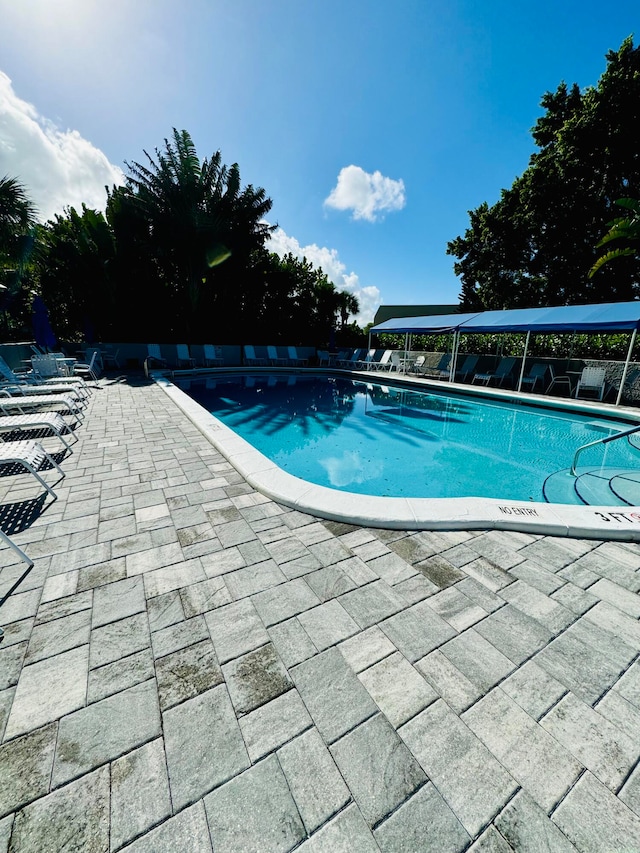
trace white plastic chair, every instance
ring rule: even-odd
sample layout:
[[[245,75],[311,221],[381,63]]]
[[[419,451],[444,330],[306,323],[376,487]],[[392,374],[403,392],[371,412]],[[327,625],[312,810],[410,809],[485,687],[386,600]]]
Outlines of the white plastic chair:
[[[602,402],[605,390],[605,378],[606,372],[605,368],[593,367],[585,367],[577,384],[574,397],[577,399],[582,391],[586,391],[596,394],[599,400]]]
[[[73,366],[72,372],[74,376],[80,376],[85,379],[91,378],[93,381],[97,381],[100,369],[97,363],[98,361],[99,355],[98,351],[94,350],[89,363],[76,362]]]

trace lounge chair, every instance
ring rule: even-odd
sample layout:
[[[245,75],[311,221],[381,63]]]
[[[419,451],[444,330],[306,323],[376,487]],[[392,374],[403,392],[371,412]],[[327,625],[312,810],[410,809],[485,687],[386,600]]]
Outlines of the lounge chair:
[[[267,363],[267,359],[256,355],[255,350],[253,345],[244,345],[243,349],[244,351],[244,363],[249,366],[265,366]]]
[[[455,377],[456,381],[461,376],[461,381],[465,382],[468,376],[473,374],[479,357],[474,355],[470,355],[466,357],[462,367],[456,370]],[[444,377],[441,372],[441,378],[449,377],[449,371],[447,370]]]
[[[308,359],[299,355],[297,352],[297,346],[288,346],[287,349],[288,353],[289,361],[292,366],[308,366]]]
[[[371,364],[374,362],[376,353],[377,351],[374,349],[370,349],[364,358],[357,360],[354,366],[358,369],[370,369]]]
[[[521,384],[521,390],[534,392],[537,384],[540,383],[544,392],[546,377],[549,371],[549,366],[546,364],[538,363],[534,363],[531,367],[528,374],[522,377]]]
[[[161,349],[159,344],[147,344],[147,357],[144,364],[153,368],[154,364],[160,367],[166,367],[168,363],[161,353]]]
[[[601,402],[603,400],[605,389],[605,380],[606,372],[605,368],[593,367],[585,367],[577,384],[574,395],[577,400],[580,393],[586,391],[590,393],[594,393]]]
[[[279,355],[276,347],[270,344],[267,348],[267,354],[270,365],[275,366],[282,366],[287,365],[288,359]]]
[[[394,363],[392,359],[393,351],[391,350],[385,350],[379,360],[372,362],[371,367],[378,371],[383,371],[385,370],[390,371],[395,367]]]
[[[195,367],[196,362],[190,355],[188,345],[184,344],[176,344],[176,359],[178,368],[182,367],[186,365],[187,368],[191,368]]]
[[[6,389],[0,389],[0,411],[7,416],[17,413],[24,414],[32,413],[36,410],[62,411],[75,418],[78,423],[84,419],[80,402],[67,395],[53,394],[49,395],[45,394],[40,395],[18,396],[11,395]]]
[[[224,359],[219,353],[218,348],[213,345],[207,344],[203,344],[203,363],[205,367],[216,366],[222,366],[224,363]]]
[[[7,385],[15,386],[26,390],[31,388],[40,389],[33,393],[48,393],[50,388],[57,388],[54,393],[58,393],[58,388],[63,388],[65,392],[72,388],[80,390],[86,398],[93,392],[81,377],[75,377],[55,376],[51,378],[42,377],[37,370],[27,374],[18,374],[10,368],[4,359],[0,356],[0,375]]]
[[[44,449],[40,443],[31,440],[13,441],[0,443],[0,464],[21,465],[39,481],[53,498],[57,499],[56,493],[46,482],[39,472],[46,462],[55,468],[64,479],[65,474],[57,463]]]
[[[509,377],[515,363],[515,358],[511,357],[503,357],[493,373],[475,373],[471,384],[475,384],[476,380],[480,380],[483,384],[488,385],[493,381],[502,386],[506,378]]]
[[[77,386],[58,383],[53,384],[31,385],[20,383],[3,383],[0,383],[0,389],[8,392],[11,396],[20,397],[22,396],[27,397],[47,395],[50,394],[68,396],[80,404],[84,408],[87,404],[88,400],[88,396],[83,388]]]
[[[49,429],[54,432],[68,451],[72,453],[72,449],[64,434],[73,435],[71,428],[58,412],[42,412],[40,413],[9,415],[0,416],[0,432],[26,431],[32,429]]]
[[[422,357],[423,361],[418,367],[420,368],[415,371],[429,378],[448,379],[450,374],[451,353],[444,353],[440,358],[438,364],[433,367],[424,366],[424,356]]]
[[[337,360],[338,366],[343,367],[352,368],[356,366],[357,362],[361,360],[363,351],[362,349],[354,349],[351,354]]]

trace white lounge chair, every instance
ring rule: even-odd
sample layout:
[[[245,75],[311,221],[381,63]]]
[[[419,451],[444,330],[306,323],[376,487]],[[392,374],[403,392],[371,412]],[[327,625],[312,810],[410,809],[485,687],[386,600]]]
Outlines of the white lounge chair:
[[[54,432],[68,451],[72,453],[72,449],[65,437],[66,433],[73,436],[73,432],[67,423],[59,413],[53,412],[43,412],[39,413],[10,415],[0,415],[0,432],[26,431],[32,429],[49,429]]]
[[[605,368],[593,367],[585,367],[577,384],[574,395],[577,400],[583,391],[595,394],[600,401],[603,400],[605,389],[605,380],[606,372]]]
[[[17,398],[50,395],[60,395],[69,397],[76,402],[84,409],[88,403],[88,398],[82,388],[71,385],[59,384],[28,385],[24,384],[0,383],[0,389]]]
[[[77,422],[83,421],[84,417],[80,402],[67,395],[47,394],[23,396],[14,396],[4,389],[0,389],[0,411],[6,415],[18,413],[25,414],[39,410],[64,412],[75,418]]]
[[[385,350],[379,360],[372,362],[371,367],[377,371],[381,371],[386,370],[391,371],[395,366],[392,358],[393,350]]]
[[[46,482],[39,472],[46,461],[57,470],[64,479],[65,474],[57,463],[44,449],[40,443],[32,440],[25,441],[13,441],[0,443],[0,464],[10,464],[21,465],[39,481],[53,498],[57,499],[56,493]]]

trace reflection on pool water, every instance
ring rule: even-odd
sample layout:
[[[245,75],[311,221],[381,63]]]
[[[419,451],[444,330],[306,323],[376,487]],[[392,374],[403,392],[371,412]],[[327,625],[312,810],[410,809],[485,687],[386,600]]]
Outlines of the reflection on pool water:
[[[178,382],[185,392],[285,471],[313,483],[355,493],[395,497],[493,497],[503,499],[581,503],[567,474],[577,447],[629,428],[629,422],[446,393],[428,393],[341,377],[287,374],[235,375]],[[585,451],[580,460],[580,470],[640,471],[640,454],[630,437]],[[562,477],[560,490],[553,478]]]

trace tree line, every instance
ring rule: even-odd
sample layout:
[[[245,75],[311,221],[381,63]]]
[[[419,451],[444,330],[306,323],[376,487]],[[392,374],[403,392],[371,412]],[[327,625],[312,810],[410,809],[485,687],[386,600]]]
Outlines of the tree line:
[[[352,293],[338,290],[321,269],[288,253],[284,258],[269,250],[268,239],[275,227],[264,221],[273,204],[262,188],[241,185],[239,166],[222,164],[220,152],[200,161],[188,131],[174,129],[172,137],[143,163],[129,162],[125,185],[108,188],[105,213],[82,206],[80,212],[72,207],[43,225],[36,225],[35,210],[23,185],[8,176],[0,180],[0,269],[3,273],[2,311],[5,341],[28,333],[30,297],[37,294],[44,298],[55,333],[64,340],[144,341],[237,343],[241,341],[326,345],[334,333],[348,342],[362,333],[350,319],[360,308]]]
[[[629,38],[606,56],[607,66],[596,86],[581,91],[577,84],[561,83],[555,91],[545,93],[540,104],[545,110],[531,131],[536,148],[523,172],[492,206],[485,202],[469,213],[470,223],[464,235],[449,241],[446,252],[455,258],[454,269],[462,284],[460,298],[462,310],[497,309],[634,300],[640,297],[640,257],[632,245],[612,253],[617,263],[597,263],[598,245],[607,226],[615,223],[617,201],[624,199],[633,213],[633,199],[640,199],[640,51]],[[611,236],[637,240],[638,216],[634,216]]]

